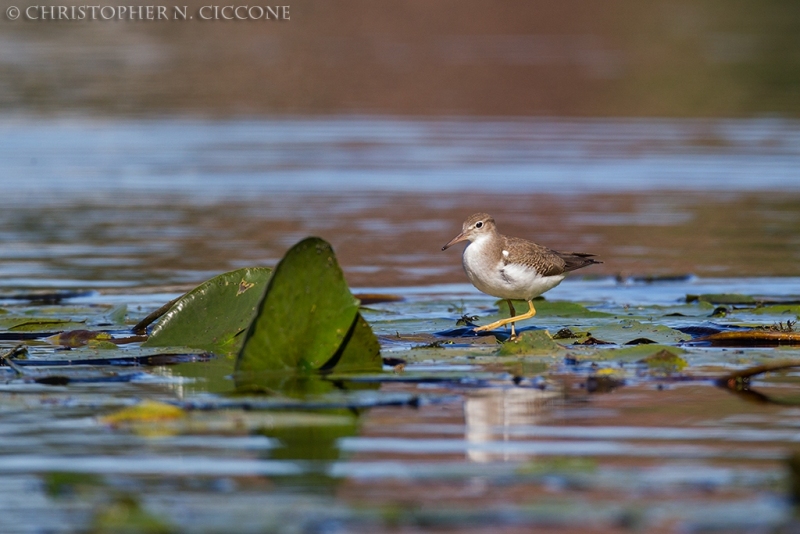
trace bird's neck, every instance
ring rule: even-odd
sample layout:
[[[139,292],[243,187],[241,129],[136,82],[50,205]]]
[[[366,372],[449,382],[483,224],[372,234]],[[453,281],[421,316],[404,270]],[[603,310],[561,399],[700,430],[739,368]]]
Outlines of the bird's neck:
[[[501,240],[496,232],[492,232],[478,236],[472,240],[465,250],[465,254],[468,249],[470,254],[491,254],[495,252],[499,253],[498,249],[502,248]]]

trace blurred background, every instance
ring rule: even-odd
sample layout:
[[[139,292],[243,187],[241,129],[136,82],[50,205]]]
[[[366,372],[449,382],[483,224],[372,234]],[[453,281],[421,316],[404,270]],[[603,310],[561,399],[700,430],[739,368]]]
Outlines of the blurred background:
[[[289,20],[199,21],[199,8],[210,3],[187,0],[188,20],[158,20],[0,20],[0,182],[4,243],[0,277],[8,285],[92,285],[196,282],[215,272],[244,265],[274,263],[292,243],[312,232],[333,242],[352,284],[363,286],[421,285],[464,281],[457,255],[438,251],[473,211],[491,211],[503,232],[523,236],[557,249],[596,252],[606,261],[594,274],[618,276],[692,274],[719,276],[797,275],[800,247],[800,5],[793,1],[594,1],[299,0],[289,4]],[[31,0],[2,0],[4,8],[38,5]]]
[[[192,20],[140,21],[3,21],[0,61],[0,104],[7,111],[133,115],[189,114],[211,117],[248,117],[281,114],[368,114],[416,116],[724,117],[795,116],[800,112],[800,6],[790,0],[768,0],[760,3],[716,0],[635,2],[631,0],[550,2],[521,0],[482,1],[470,0],[297,0],[290,3],[289,21],[200,21],[196,10],[210,2],[186,0]],[[4,7],[35,5],[32,1],[3,0]]]

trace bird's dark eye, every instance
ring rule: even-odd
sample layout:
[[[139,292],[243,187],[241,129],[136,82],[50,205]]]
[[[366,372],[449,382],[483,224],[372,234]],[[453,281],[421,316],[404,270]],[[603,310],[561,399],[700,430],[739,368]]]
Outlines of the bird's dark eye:
[[[483,222],[480,221],[475,224],[476,229],[477,228],[481,228],[483,226]]]

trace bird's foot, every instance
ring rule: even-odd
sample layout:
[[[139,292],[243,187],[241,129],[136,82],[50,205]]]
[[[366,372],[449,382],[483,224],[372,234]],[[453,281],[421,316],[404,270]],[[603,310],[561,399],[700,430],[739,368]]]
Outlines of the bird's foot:
[[[493,330],[514,322],[518,319],[516,318],[509,318],[496,321],[487,325],[482,326],[475,328],[476,332],[488,331]]]

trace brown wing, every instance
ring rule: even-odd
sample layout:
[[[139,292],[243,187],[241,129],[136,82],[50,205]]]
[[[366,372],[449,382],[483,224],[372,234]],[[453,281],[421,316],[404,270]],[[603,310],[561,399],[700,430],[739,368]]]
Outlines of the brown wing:
[[[536,270],[540,275],[549,276],[562,274],[568,270],[566,261],[556,252],[546,247],[522,239],[510,237],[506,237],[504,247],[509,253],[507,260],[510,263],[520,264]]]
[[[521,264],[534,269],[540,274],[546,276],[559,275],[594,264],[603,263],[593,259],[594,254],[578,253],[569,253],[559,252],[526,240],[506,236],[503,249],[509,251],[508,262]]]

